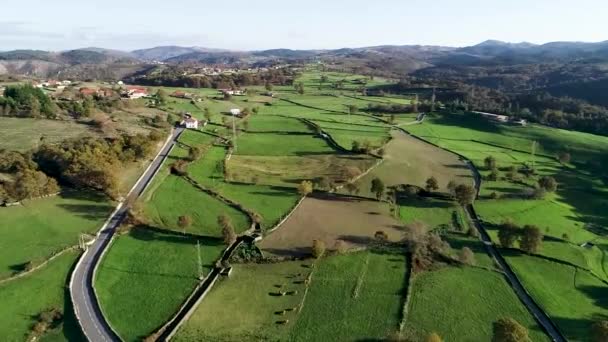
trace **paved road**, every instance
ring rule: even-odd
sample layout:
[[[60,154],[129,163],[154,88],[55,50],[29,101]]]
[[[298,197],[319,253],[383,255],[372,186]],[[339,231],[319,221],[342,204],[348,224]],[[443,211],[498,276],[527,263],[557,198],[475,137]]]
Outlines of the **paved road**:
[[[547,333],[552,340],[556,342],[567,342],[565,338],[559,331],[556,326],[549,317],[532,298],[525,289],[523,285],[511,268],[492,242],[492,240],[480,221],[472,205],[470,205],[465,208],[477,230],[479,231],[481,239],[488,252],[498,263],[504,272],[507,279],[517,296]],[[481,177],[477,169],[473,166],[471,162],[467,161],[466,163],[472,171],[474,176],[477,195],[479,194],[481,183]]]
[[[113,332],[102,314],[92,286],[94,270],[116,229],[127,214],[128,207],[120,205],[101,229],[93,243],[87,249],[73,271],[70,286],[70,292],[73,305],[82,330],[89,341],[97,342],[106,341],[120,341],[119,337]],[[161,150],[159,154],[152,162],[144,174],[126,197],[133,200],[142,194],[159,169],[178,137],[183,132],[183,128],[174,129],[171,139]]]

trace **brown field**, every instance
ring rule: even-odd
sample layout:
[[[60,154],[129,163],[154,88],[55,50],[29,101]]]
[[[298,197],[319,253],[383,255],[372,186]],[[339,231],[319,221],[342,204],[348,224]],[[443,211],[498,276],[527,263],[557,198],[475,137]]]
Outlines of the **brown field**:
[[[250,178],[257,177],[257,182],[261,184],[285,186],[294,186],[298,184],[303,180],[313,180],[319,177],[327,177],[335,182],[342,182],[346,180],[346,168],[354,168],[360,172],[364,172],[376,162],[376,159],[365,155],[344,155],[329,154],[325,155],[285,156],[255,156],[233,155],[228,164],[228,168],[231,174],[243,176]]]
[[[314,239],[319,239],[324,241],[328,249],[332,249],[337,240],[343,240],[351,247],[357,247],[364,246],[371,242],[376,231],[381,230],[387,233],[391,241],[399,241],[403,233],[399,221],[391,217],[388,205],[384,203],[338,196],[329,196],[322,198],[308,197],[285,223],[261,241],[259,247],[268,253],[279,256],[304,256],[310,254],[310,248]]]
[[[371,182],[373,178],[378,177],[388,186],[403,184],[411,184],[424,187],[426,181],[431,175],[438,179],[440,191],[447,191],[446,186],[450,180],[463,183],[471,183],[472,179],[469,169],[454,154],[444,151],[410,136],[400,131],[392,130],[391,134],[393,139],[385,146],[384,162],[378,167],[357,182],[362,196],[373,197],[370,191]]]

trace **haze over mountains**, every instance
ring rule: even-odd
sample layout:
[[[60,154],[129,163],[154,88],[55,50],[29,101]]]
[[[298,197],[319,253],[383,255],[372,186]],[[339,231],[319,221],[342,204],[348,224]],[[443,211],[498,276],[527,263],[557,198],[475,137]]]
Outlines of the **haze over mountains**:
[[[58,72],[69,72],[69,68],[76,66],[95,65],[122,67],[148,64],[153,61],[170,63],[193,62],[208,64],[257,64],[317,60],[331,61],[338,59],[367,60],[372,64],[379,62],[396,64],[396,73],[407,73],[430,66],[453,65],[483,66],[565,62],[579,62],[583,60],[590,62],[608,62],[608,41],[596,43],[566,42],[555,42],[539,45],[528,43],[510,43],[493,40],[489,40],[476,45],[460,48],[417,45],[395,46],[380,46],[326,50],[303,50],[277,49],[257,51],[233,51],[200,47],[162,46],[131,51],[121,51],[92,47],[60,52],[53,52],[37,50],[19,50],[0,52],[0,73],[5,73],[39,76],[48,76]]]

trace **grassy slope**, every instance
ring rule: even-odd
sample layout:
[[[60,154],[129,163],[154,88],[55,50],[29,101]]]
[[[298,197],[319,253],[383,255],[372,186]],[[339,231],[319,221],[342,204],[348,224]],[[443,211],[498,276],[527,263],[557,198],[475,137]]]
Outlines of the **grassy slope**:
[[[37,146],[40,142],[41,136],[44,136],[44,143],[55,143],[68,138],[72,138],[95,135],[97,134],[86,125],[73,122],[52,120],[24,118],[0,117],[0,149],[23,151],[29,150]]]
[[[92,233],[99,229],[113,208],[104,197],[91,193],[70,191],[66,191],[62,195],[49,198],[26,201],[23,206],[0,208],[0,215],[2,223],[0,227],[0,278],[8,276],[13,272],[22,270],[24,264],[31,260],[40,261],[47,258],[53,253],[61,249],[78,243],[79,234],[85,232]]]
[[[0,335],[4,341],[24,341],[29,334],[30,328],[35,323],[37,314],[51,308],[56,308],[68,313],[67,305],[71,308],[71,303],[66,298],[66,282],[69,276],[69,272],[77,256],[74,251],[63,255],[54,260],[45,267],[26,277],[0,285],[0,314],[2,318],[0,322]],[[64,329],[53,332],[53,340],[60,341],[81,338],[78,328],[73,325],[74,321],[64,324]],[[68,315],[66,319],[72,317]]]
[[[140,340],[151,333],[171,317],[193,289],[197,282],[197,260],[196,239],[175,234],[154,232],[141,228],[136,228],[127,235],[119,236],[111,247],[99,267],[95,284],[100,304],[107,318],[122,338],[128,341]],[[220,255],[224,247],[220,240],[201,239],[201,255],[205,273],[209,272]]]
[[[312,270],[301,266],[310,263],[294,261],[272,264],[261,264],[235,265],[230,278],[221,278],[195,312],[175,337],[175,341],[190,341],[197,340],[220,341],[277,340],[285,338],[296,317],[296,313],[292,311],[280,316],[274,312],[296,307],[301,304],[304,292],[304,284],[294,284],[294,281],[301,280]],[[280,290],[275,285],[284,285],[284,291],[298,290],[298,294],[291,296],[274,296],[270,294]],[[275,321],[287,319],[293,322],[286,326],[277,325]]]
[[[290,336],[291,341],[308,341],[323,338],[329,340],[351,341],[382,338],[397,329],[403,307],[403,296],[406,283],[406,268],[404,255],[389,253],[361,252],[349,255],[329,257],[318,264],[314,274],[304,307]]]

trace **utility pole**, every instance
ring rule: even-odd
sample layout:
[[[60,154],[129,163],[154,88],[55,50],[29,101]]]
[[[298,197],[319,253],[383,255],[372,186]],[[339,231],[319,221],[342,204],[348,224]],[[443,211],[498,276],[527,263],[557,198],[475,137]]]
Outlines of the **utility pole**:
[[[236,152],[237,150],[237,145],[236,128],[236,115],[233,114],[233,126],[232,124],[233,132],[233,151]]]
[[[197,258],[198,265],[198,276],[199,280],[202,280],[204,278],[203,275],[203,269],[201,253],[199,240],[197,240],[197,251],[198,259]]]

